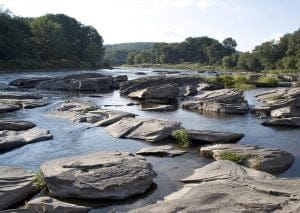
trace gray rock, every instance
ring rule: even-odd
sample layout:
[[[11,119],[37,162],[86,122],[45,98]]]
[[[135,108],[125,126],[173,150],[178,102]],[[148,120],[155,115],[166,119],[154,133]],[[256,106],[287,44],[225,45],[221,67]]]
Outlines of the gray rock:
[[[136,157],[131,154],[123,152],[99,152],[75,157],[65,158],[49,161],[41,165],[41,170],[44,176],[44,179],[51,194],[56,197],[63,198],[97,199],[108,199],[119,200],[144,193],[149,188],[152,183],[153,179],[156,175],[152,168],[151,164],[147,163],[143,158]]]
[[[300,116],[300,110],[295,108],[296,107],[290,106],[285,106],[287,107],[282,107],[275,109],[271,111],[271,116],[274,118],[278,118],[293,117]]]
[[[144,72],[135,72],[135,75],[146,75],[146,73]]]
[[[213,146],[202,147],[200,149],[201,154],[211,157],[217,160],[222,160],[222,153],[227,152],[240,155],[247,157],[241,164],[250,168],[272,173],[277,173],[275,174],[281,173],[285,171],[292,165],[294,161],[294,157],[289,153],[285,151],[279,149],[271,148],[266,148],[259,146],[243,144],[218,144]]]
[[[125,118],[105,128],[105,130],[115,137],[129,138],[134,139],[138,139],[153,142],[159,141],[167,138],[171,136],[172,131],[180,128],[180,123],[171,121],[156,119],[139,119],[129,118]]]
[[[30,195],[38,191],[37,187],[34,186],[34,175],[35,174],[30,171],[20,168],[16,167],[0,166],[0,181],[1,185],[0,196],[0,210],[3,210],[15,204],[24,200]]]
[[[237,89],[221,89],[223,90],[218,90],[205,92],[201,95],[195,96],[189,100],[185,101],[180,104],[181,107],[189,110],[203,112],[214,112],[218,113],[239,114],[244,114],[248,111],[249,107],[247,101],[244,99],[242,91]]]
[[[18,131],[30,129],[36,126],[35,124],[29,121],[16,121],[6,120],[2,120],[4,121],[0,121],[0,130],[11,130]]]
[[[156,106],[144,108],[141,109],[144,111],[156,111],[160,112],[167,111],[171,111],[176,109],[176,106],[174,105],[158,105]]]
[[[300,117],[290,117],[288,118],[284,118],[274,119],[266,121],[263,122],[262,125],[269,126],[279,126],[296,127],[300,127]]]
[[[89,207],[81,206],[60,201],[54,198],[48,197],[39,197],[28,202],[26,206],[27,209],[31,209],[36,211],[38,212],[57,213],[67,212],[68,213],[87,213],[90,209]]]
[[[168,145],[163,145],[161,146],[157,146],[145,147],[136,152],[136,154],[143,155],[152,155],[163,156],[167,156],[172,157],[184,154],[187,152],[182,150],[176,149],[175,150],[172,146]]]
[[[18,110],[22,108],[18,105],[13,104],[1,103],[1,100],[0,103],[0,113],[4,113],[17,111]]]
[[[53,138],[53,134],[50,134],[49,130],[45,130],[38,128],[33,128],[23,132],[8,131],[4,131],[0,132],[0,151],[8,151],[15,148],[29,144],[41,141],[48,140]]]
[[[131,211],[137,213],[142,212],[153,213],[162,212],[166,213],[181,212],[217,212],[221,213],[234,212],[278,212],[282,213],[289,212],[299,212],[300,208],[299,199],[300,201],[300,179],[278,179],[270,174],[243,167],[229,161],[218,161],[210,164],[199,169],[196,169],[193,175],[183,180],[186,184],[178,191],[167,196],[163,200],[145,207]]]
[[[40,83],[44,81],[47,81],[52,79],[54,78],[48,77],[36,77],[34,78],[25,78],[17,79],[13,81],[10,82],[9,85],[14,86],[21,88],[34,88]]]
[[[244,137],[244,134],[240,133],[224,132],[219,131],[203,130],[188,130],[189,138],[193,141],[194,145],[195,143],[199,144],[206,143],[233,143],[237,142],[242,138]]]
[[[177,96],[181,97],[185,97],[192,96],[197,94],[197,86],[195,85],[185,85],[187,86],[183,86],[179,87],[179,95]]]
[[[29,99],[42,99],[43,97],[39,95],[35,94],[26,93],[22,92],[1,92],[0,95],[0,99],[14,99],[18,100]]]

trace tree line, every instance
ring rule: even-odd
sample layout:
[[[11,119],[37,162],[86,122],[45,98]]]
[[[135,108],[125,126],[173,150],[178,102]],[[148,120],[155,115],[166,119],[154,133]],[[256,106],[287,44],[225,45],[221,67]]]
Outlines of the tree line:
[[[244,53],[236,51],[237,42],[231,38],[227,38],[221,43],[214,39],[208,37],[188,38],[184,41],[180,43],[155,43],[152,48],[138,52],[133,52],[129,53],[126,60],[127,64],[133,65],[136,64],[168,64],[191,63],[198,63],[202,65],[209,65],[222,67],[228,69],[238,69],[250,71],[256,71],[277,69],[294,70],[300,70],[300,30],[298,30],[293,33],[284,35],[279,41],[274,41],[265,42],[260,45],[256,46],[252,52],[244,52]]]
[[[0,10],[0,70],[5,69],[19,69],[60,68],[103,67],[103,54],[104,56],[103,40],[95,28],[83,25],[75,19],[62,14],[55,15],[51,14],[36,18],[27,18],[17,17],[6,11]]]

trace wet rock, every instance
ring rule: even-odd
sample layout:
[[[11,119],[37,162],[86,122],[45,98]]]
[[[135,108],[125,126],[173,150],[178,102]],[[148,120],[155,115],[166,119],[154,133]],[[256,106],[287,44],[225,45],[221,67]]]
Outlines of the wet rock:
[[[126,81],[128,81],[128,76],[126,75],[119,75],[114,77],[114,81],[118,82],[118,83]]]
[[[21,88],[34,88],[40,83],[44,81],[47,81],[53,79],[52,77],[37,77],[33,78],[25,78],[17,79],[13,81],[10,82],[9,85],[14,86]]]
[[[60,201],[54,198],[48,197],[39,197],[28,202],[26,206],[27,209],[31,209],[36,211],[39,212],[58,213],[66,212],[69,213],[87,213],[90,209],[89,207],[81,206]]]
[[[1,185],[0,196],[0,210],[3,210],[15,204],[24,200],[30,195],[38,191],[38,190],[34,185],[34,175],[35,174],[30,171],[20,168],[16,167],[0,166],[0,181]]]
[[[203,130],[188,130],[188,134],[191,141],[192,140],[194,144],[211,143],[233,143],[237,142],[242,138],[244,137],[244,134],[240,133],[224,132],[219,131]]]
[[[249,107],[247,102],[244,98],[242,91],[237,89],[221,89],[223,90],[218,90],[205,92],[201,95],[195,96],[189,100],[185,101],[180,104],[181,107],[189,110],[203,112],[214,112],[218,113],[239,114],[244,114],[248,111]]]
[[[179,91],[178,87],[173,85],[167,84],[164,85],[149,87],[145,89],[141,90],[135,91],[129,94],[128,97],[133,98],[143,99],[147,102],[162,103],[168,103],[175,102],[176,98],[178,97]]]
[[[136,152],[136,154],[143,155],[152,155],[163,156],[167,156],[172,157],[184,154],[187,152],[182,150],[176,149],[175,150],[172,146],[168,145],[163,145],[161,146],[155,146],[147,147],[143,148]]]
[[[51,195],[60,198],[100,199],[108,199],[119,200],[144,193],[149,188],[152,183],[153,179],[156,175],[152,168],[151,164],[147,163],[145,159],[137,157],[131,154],[123,152],[98,152],[94,153],[75,157],[65,158],[49,161],[41,165],[41,170],[44,176],[44,179]]]
[[[183,86],[179,87],[179,95],[177,96],[181,97],[184,97],[193,96],[197,94],[197,86],[195,85],[185,85],[187,86]]]
[[[135,75],[146,75],[146,73],[144,72],[135,72]]]
[[[17,111],[18,110],[22,108],[18,105],[13,104],[1,103],[1,100],[0,103],[0,113],[4,113]]]
[[[272,108],[269,106],[259,105],[254,106],[251,110],[251,113],[253,113],[257,115],[261,115],[266,116],[270,115]]]
[[[9,131],[1,131],[0,134],[0,151],[8,151],[15,148],[26,145],[28,144],[46,140],[52,139],[53,137],[49,130],[45,130],[38,128],[34,128],[23,132]]]
[[[241,164],[250,168],[272,173],[281,173],[288,169],[292,165],[294,161],[294,157],[289,153],[285,151],[279,149],[271,148],[266,148],[259,146],[243,144],[219,144],[200,148],[200,152],[204,155],[211,157],[217,160],[222,160],[222,153],[226,152],[240,155],[245,157]]]
[[[0,130],[11,130],[18,131],[30,129],[36,126],[35,124],[29,121],[16,121],[6,120],[2,120],[4,121],[0,121]]]
[[[19,100],[28,99],[42,99],[43,97],[39,95],[27,93],[17,92],[1,92],[0,95],[0,99],[15,99]]]
[[[141,119],[129,118],[125,118],[105,128],[105,130],[115,137],[125,138],[138,139],[153,142],[159,141],[167,138],[171,136],[172,131],[180,128],[180,123],[171,121],[156,119]]]
[[[262,125],[267,126],[279,126],[296,127],[300,127],[300,117],[290,117],[288,118],[284,118],[274,119],[266,121],[263,122]]]
[[[275,109],[271,111],[271,115],[273,118],[277,118],[292,117],[300,116],[300,108],[296,108],[291,106],[286,106],[288,107],[283,107]]]
[[[183,180],[186,184],[180,190],[165,197],[164,200],[132,211],[130,212],[141,213],[147,212],[152,213],[160,212],[169,213],[180,211],[181,212],[220,212],[224,213],[231,212],[299,212],[300,208],[299,202],[300,196],[300,179],[278,179],[270,174],[243,167],[229,161],[217,161],[195,170],[193,175]]]
[[[167,111],[171,111],[176,109],[176,106],[174,105],[158,105],[156,106],[144,108],[141,109],[144,111],[156,111],[160,112]]]
[[[120,93],[123,95],[127,95],[135,91],[137,91],[145,89],[150,87],[154,87],[161,86],[167,84],[177,86],[177,87],[187,85],[197,85],[197,84],[202,82],[202,79],[197,77],[187,76],[176,75],[172,76],[158,76],[146,77],[128,81],[120,84]]]

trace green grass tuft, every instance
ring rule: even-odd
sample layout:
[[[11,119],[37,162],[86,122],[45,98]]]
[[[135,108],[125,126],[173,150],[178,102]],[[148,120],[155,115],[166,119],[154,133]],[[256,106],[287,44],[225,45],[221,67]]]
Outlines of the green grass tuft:
[[[178,144],[184,148],[189,148],[191,144],[190,139],[189,141],[189,136],[188,131],[182,128],[178,130],[174,130],[172,133],[172,137],[173,137],[177,140]]]
[[[220,154],[220,159],[223,160],[229,160],[239,164],[241,164],[246,160],[248,159],[248,156],[246,155],[239,154],[229,151],[225,151]]]
[[[34,178],[34,183],[40,190],[45,191],[47,188],[46,183],[44,179],[44,176],[41,170],[40,169],[35,173]]]

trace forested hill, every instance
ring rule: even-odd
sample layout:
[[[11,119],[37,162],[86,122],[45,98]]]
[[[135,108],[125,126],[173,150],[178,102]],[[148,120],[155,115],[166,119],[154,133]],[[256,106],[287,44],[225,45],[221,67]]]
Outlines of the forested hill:
[[[83,25],[75,19],[62,14],[55,15],[49,14],[36,18],[25,18],[13,16],[9,13],[2,12],[0,15],[0,70],[25,69],[43,69],[66,68],[95,68],[103,66],[103,54],[104,56],[103,40],[101,36],[93,27]]]
[[[143,50],[151,49],[155,43],[151,42],[134,42],[132,43],[124,43],[109,45],[104,45],[105,49],[105,57],[104,55],[105,60],[110,62],[113,65],[121,65],[126,63],[126,60],[128,56],[128,53],[137,53],[142,51]]]

